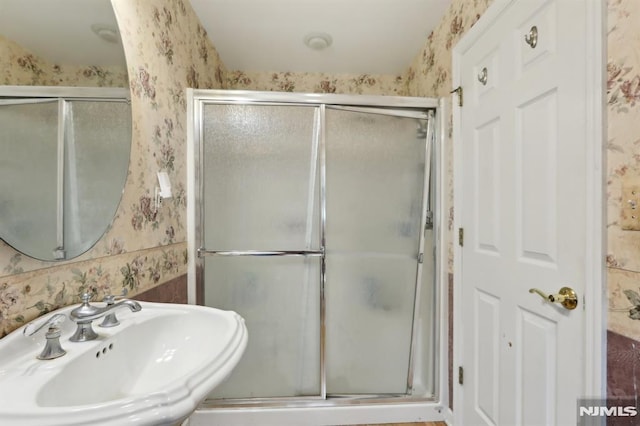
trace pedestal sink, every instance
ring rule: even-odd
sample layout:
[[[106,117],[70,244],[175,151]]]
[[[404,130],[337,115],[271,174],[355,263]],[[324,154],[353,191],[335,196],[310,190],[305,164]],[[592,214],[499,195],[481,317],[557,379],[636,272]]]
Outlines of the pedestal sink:
[[[14,426],[81,425],[175,425],[187,418],[207,395],[228,376],[239,361],[247,345],[247,331],[243,319],[234,312],[192,305],[164,304],[141,302],[142,310],[138,312],[123,310],[116,312],[121,324],[112,328],[99,328],[99,320],[93,325],[99,336],[96,340],[85,342],[72,342],[68,340],[75,330],[75,324],[69,320],[62,323],[60,343],[68,353],[54,360],[40,360],[36,358],[46,344],[43,331],[27,338],[23,333],[23,327],[0,340],[0,423]],[[39,324],[60,313],[68,315],[74,305],[51,313],[34,321]]]

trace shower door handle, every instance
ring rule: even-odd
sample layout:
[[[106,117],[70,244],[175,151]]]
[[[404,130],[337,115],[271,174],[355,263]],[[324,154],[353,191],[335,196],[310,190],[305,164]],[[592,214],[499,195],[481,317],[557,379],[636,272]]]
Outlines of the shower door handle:
[[[544,299],[549,302],[554,303],[560,303],[565,309],[572,310],[576,308],[578,303],[577,293],[572,289],[568,287],[562,287],[557,294],[551,294],[547,295],[539,289],[535,288],[532,288],[528,291],[531,293],[535,293],[539,295]]]

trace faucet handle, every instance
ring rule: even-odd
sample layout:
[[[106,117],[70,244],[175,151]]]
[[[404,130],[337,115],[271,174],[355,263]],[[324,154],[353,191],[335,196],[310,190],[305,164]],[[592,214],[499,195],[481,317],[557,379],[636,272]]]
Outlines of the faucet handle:
[[[33,335],[46,326],[49,326],[45,335],[46,339],[46,343],[44,348],[37,358],[41,360],[51,360],[62,356],[66,354],[66,352],[61,346],[59,341],[61,334],[60,324],[66,319],[66,315],[62,314],[56,314],[41,324],[31,331],[30,328],[33,324],[27,325],[23,330],[23,335],[27,336],[31,336]]]
[[[66,314],[55,314],[50,318],[46,321],[36,327],[33,323],[27,325],[23,330],[23,335],[28,337],[33,335],[42,329],[46,326],[49,326],[47,334],[52,333],[59,332],[60,328],[59,326],[66,318]]]
[[[79,318],[85,316],[93,314],[99,309],[88,302],[93,298],[93,294],[87,293],[83,293],[81,297],[81,301],[82,301],[81,305],[75,308],[70,312],[70,316],[72,320],[77,322]]]
[[[81,295],[81,300],[83,304],[84,305],[88,305],[91,300],[93,299],[94,295],[94,294],[87,292],[86,292]]]
[[[107,295],[103,298],[103,302],[107,302],[107,305],[111,305],[115,303],[116,300],[120,300],[125,298],[124,297],[128,294],[128,290],[124,287],[120,295]]]
[[[120,324],[119,319],[118,321],[115,312],[111,312],[105,316],[102,322],[99,326],[105,328],[114,327]],[[119,295],[108,295],[104,297],[103,301],[107,303],[107,306],[110,306],[114,305],[116,300],[124,299],[128,292],[128,291],[125,287]]]

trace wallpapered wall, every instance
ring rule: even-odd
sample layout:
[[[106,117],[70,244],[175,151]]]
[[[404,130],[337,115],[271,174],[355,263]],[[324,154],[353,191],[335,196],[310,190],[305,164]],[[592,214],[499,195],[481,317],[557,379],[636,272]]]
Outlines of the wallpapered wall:
[[[406,74],[407,96],[424,96],[444,98],[449,98],[452,85],[452,49],[460,38],[473,26],[488,7],[492,0],[454,0],[445,15],[436,28],[429,36],[425,44],[415,57]],[[449,126],[445,148],[446,165],[444,164],[447,191],[444,201],[444,209],[448,212],[447,223],[447,231],[444,236],[448,249],[449,273],[453,274],[453,148],[451,128],[452,122],[451,110],[443,112],[447,115]]]
[[[607,263],[609,274],[609,329],[640,341],[640,316],[630,319],[629,309],[640,304],[640,295],[633,300],[624,294],[640,294],[640,232],[622,230],[619,223],[622,201],[622,187],[627,181],[640,183],[640,57],[639,53],[640,35],[637,24],[640,20],[640,2],[631,2],[620,0],[610,0],[609,5],[608,26],[609,33],[607,73],[608,134],[607,149],[608,161],[607,194],[608,250]]]
[[[73,66],[53,64],[33,54],[11,40],[0,35],[0,84],[5,85],[69,86],[78,87],[128,87],[128,75],[125,67]],[[52,264],[22,256],[0,240],[0,276],[46,267]],[[0,324],[2,321],[2,308],[0,308]],[[0,277],[0,290],[3,282]]]
[[[210,43],[187,1],[181,0],[158,0],[151,2],[140,0],[112,0],[122,36],[126,56],[132,99],[133,128],[131,162],[123,197],[112,226],[94,248],[84,255],[69,262],[57,263],[40,262],[22,255],[0,242],[0,337],[41,314],[79,301],[79,295],[86,291],[94,292],[98,301],[105,293],[118,293],[125,287],[134,295],[186,274],[187,253],[186,244],[186,109],[185,88],[230,88],[242,90],[259,90],[400,95],[405,85],[401,76],[347,75],[227,72],[215,49]],[[7,74],[22,74],[21,84],[65,84],[94,86],[105,85],[103,81],[80,80],[63,66],[44,64],[27,52],[11,55],[10,64],[1,63]],[[151,210],[156,171],[166,170],[171,178],[174,197],[166,201],[156,215]],[[107,70],[96,68],[97,74],[104,75]]]
[[[0,245],[0,337],[41,313],[78,301],[78,294],[88,289],[97,293],[118,292],[125,286],[135,294],[186,273],[185,162],[185,87],[449,97],[451,86],[451,49],[460,38],[479,18],[492,0],[454,0],[452,5],[403,76],[394,76],[227,72],[186,0],[112,0],[123,36],[131,89],[134,124],[130,170],[122,201],[111,229],[90,252],[75,261],[58,264],[38,263]],[[640,178],[640,56],[637,49],[640,44],[640,2],[608,0],[608,140],[607,201],[608,213],[609,359],[609,377],[627,376],[640,361],[634,347],[640,339],[640,311],[632,309],[640,303],[640,240],[640,232],[622,231],[619,225],[619,211],[623,202],[621,188],[626,179]],[[39,65],[36,59],[24,61],[22,54],[10,53],[6,43],[0,43],[0,58],[9,58],[23,69],[41,70],[26,79],[24,84],[64,83],[78,78],[77,71],[54,65]],[[168,170],[176,195],[155,214],[149,209],[157,170]],[[452,188],[450,143],[448,143],[448,186]],[[449,237],[451,241],[452,198],[449,190]],[[83,84],[92,85],[110,84],[98,78]],[[621,382],[614,392],[627,391]],[[0,73],[5,84],[7,74]]]
[[[608,30],[607,49],[607,189],[607,259],[608,313],[607,384],[609,396],[623,396],[638,395],[635,372],[640,370],[640,355],[637,349],[640,345],[640,232],[622,230],[620,226],[621,209],[627,200],[622,200],[622,184],[629,182],[640,184],[640,53],[640,30],[637,24],[640,20],[640,1],[608,0],[607,7]],[[451,7],[410,67],[406,76],[407,94],[411,96],[425,96],[448,97],[451,89],[451,49],[460,38],[482,15],[492,0],[454,0]],[[447,206],[449,210],[448,237],[452,242],[452,222],[453,218],[452,201],[452,144],[447,142],[447,175],[448,195]],[[450,272],[452,272],[453,244],[449,243]]]
[[[635,372],[640,371],[640,355],[637,349],[640,345],[640,232],[622,230],[620,226],[621,209],[626,202],[622,197],[622,185],[631,182],[640,185],[640,56],[638,48],[640,44],[640,1],[608,0],[607,7],[608,30],[607,49],[607,209],[607,259],[608,313],[607,384],[609,396],[623,396],[638,395]],[[407,94],[411,96],[425,96],[448,97],[451,89],[451,49],[460,38],[480,17],[492,0],[454,0],[453,4],[410,67],[406,76]],[[447,142],[447,173],[449,221],[448,238],[452,241],[452,144]],[[451,242],[449,257],[451,273],[453,255]]]
[[[79,295],[85,291],[95,292],[98,300],[106,293],[119,293],[124,286],[133,295],[186,274],[186,137],[185,122],[186,110],[185,87],[208,88],[222,88],[225,70],[216,51],[207,38],[188,2],[181,0],[112,0],[121,31],[127,62],[129,84],[131,88],[133,123],[131,161],[122,200],[112,226],[94,248],[84,255],[70,262],[58,263],[35,262],[5,246],[0,247],[0,337],[42,313],[79,301]],[[64,83],[74,79],[75,72],[67,72],[64,66],[46,66],[35,60],[24,61],[25,55],[7,56],[1,58],[11,58],[13,72],[31,72],[35,77],[23,79],[24,84]],[[171,178],[174,197],[165,201],[157,214],[151,210],[153,190],[156,184],[156,171],[166,170]],[[80,84],[94,85],[90,79]],[[57,75],[72,76],[57,80]]]
[[[87,66],[83,67],[53,64],[27,51],[14,42],[0,35],[0,85],[30,85],[53,86],[127,87],[127,70],[120,67],[107,67]]]
[[[323,73],[302,73],[280,72],[270,73],[256,72],[233,71],[226,74],[227,88],[235,90],[248,90],[317,93],[333,93],[371,95],[384,95],[401,96],[406,94],[406,80],[401,76],[362,74],[345,74],[335,75]]]
[[[609,302],[608,323],[608,392],[610,396],[639,395],[636,384],[640,363],[638,348],[640,343],[640,232],[623,230],[620,226],[621,208],[627,202],[622,197],[622,185],[630,182],[640,183],[640,30],[637,24],[640,20],[640,1],[608,0],[607,123],[607,232],[608,238],[607,273]]]

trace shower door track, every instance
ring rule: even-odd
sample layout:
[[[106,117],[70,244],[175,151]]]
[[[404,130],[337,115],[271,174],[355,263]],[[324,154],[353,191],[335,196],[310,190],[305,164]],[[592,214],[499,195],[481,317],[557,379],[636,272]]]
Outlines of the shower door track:
[[[335,394],[328,394],[324,397],[318,396],[293,397],[238,398],[230,399],[208,399],[199,405],[199,409],[221,409],[272,408],[299,408],[353,406],[364,405],[397,403],[408,404],[420,404],[437,402],[437,397],[415,397],[408,394],[382,394],[378,395],[368,394],[351,394],[347,395]]]
[[[380,96],[325,95],[212,90],[189,90],[195,121],[190,127],[194,131],[195,151],[199,153],[199,168],[203,171],[203,146],[200,139],[203,133],[202,106],[208,104],[277,105],[316,107],[318,112],[315,117],[314,144],[318,149],[319,177],[319,206],[320,212],[319,249],[289,250],[215,250],[206,249],[200,236],[204,226],[204,216],[202,198],[202,182],[197,171],[195,181],[197,210],[196,228],[198,228],[195,253],[198,259],[210,256],[236,257],[240,256],[273,257],[299,256],[306,257],[320,257],[320,390],[319,395],[275,397],[256,397],[217,399],[207,399],[201,404],[201,408],[292,407],[314,407],[367,404],[404,403],[421,403],[437,401],[437,395],[422,397],[412,395],[414,367],[417,338],[415,327],[419,310],[419,303],[426,225],[430,174],[429,170],[432,157],[431,144],[434,143],[437,101],[430,99],[391,97],[382,101]],[[324,132],[326,108],[389,115],[427,120],[427,131],[425,137],[425,169],[418,255],[416,261],[417,268],[407,380],[406,393],[362,394],[332,394],[327,392],[325,349],[325,329],[326,307],[325,302],[326,266],[325,234],[326,230],[326,144]],[[198,261],[201,265],[195,268],[197,277],[197,288],[202,288],[204,277],[202,261]],[[438,320],[434,316],[433,330],[437,330]]]

